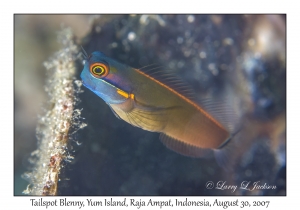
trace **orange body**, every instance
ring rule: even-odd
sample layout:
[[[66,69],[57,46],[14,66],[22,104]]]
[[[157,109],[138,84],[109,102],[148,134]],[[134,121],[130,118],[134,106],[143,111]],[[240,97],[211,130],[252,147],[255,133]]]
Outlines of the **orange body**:
[[[219,121],[214,118],[202,107],[197,104],[188,96],[189,92],[179,81],[171,77],[158,78],[157,73],[148,74],[120,63],[106,56],[100,52],[94,52],[88,57],[81,75],[82,80],[84,85],[104,100],[112,109],[117,116],[127,122],[133,125],[149,131],[162,133],[161,140],[167,147],[184,155],[198,157],[202,150],[200,149],[219,149],[222,144],[230,138],[230,133]]]
[[[130,75],[135,78],[135,82],[140,80],[140,85],[138,89],[133,92],[134,97],[129,97],[124,103],[118,104],[111,104],[111,106],[118,115],[124,120],[131,124],[146,130],[164,133],[165,134],[175,139],[194,146],[204,148],[211,148],[216,149],[230,137],[229,132],[215,119],[208,113],[198,105],[166,85],[138,70],[134,70],[135,74]]]

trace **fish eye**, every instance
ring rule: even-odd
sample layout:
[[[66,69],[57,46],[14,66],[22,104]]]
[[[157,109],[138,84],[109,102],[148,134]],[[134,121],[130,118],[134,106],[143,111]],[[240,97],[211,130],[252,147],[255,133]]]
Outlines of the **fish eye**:
[[[97,78],[102,78],[106,76],[109,72],[109,70],[108,65],[107,65],[103,63],[95,63],[90,66],[90,71],[93,76]]]

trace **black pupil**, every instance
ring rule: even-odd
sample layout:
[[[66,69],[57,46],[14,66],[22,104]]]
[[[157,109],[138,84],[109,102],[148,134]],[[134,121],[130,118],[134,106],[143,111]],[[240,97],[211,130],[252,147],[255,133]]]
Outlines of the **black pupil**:
[[[94,70],[95,73],[97,74],[101,74],[103,71],[103,69],[99,67],[95,67]]]

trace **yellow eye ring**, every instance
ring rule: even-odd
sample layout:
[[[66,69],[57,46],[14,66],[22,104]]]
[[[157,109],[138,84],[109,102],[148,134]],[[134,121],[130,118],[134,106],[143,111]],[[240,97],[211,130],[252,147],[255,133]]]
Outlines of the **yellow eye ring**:
[[[102,78],[108,75],[109,71],[108,66],[106,64],[102,63],[95,63],[90,66],[90,72],[94,77],[98,78]]]

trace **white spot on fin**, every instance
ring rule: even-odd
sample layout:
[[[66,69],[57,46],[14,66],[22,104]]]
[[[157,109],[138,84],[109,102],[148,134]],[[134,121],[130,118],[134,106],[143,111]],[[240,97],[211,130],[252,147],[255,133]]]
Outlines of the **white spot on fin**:
[[[166,135],[166,134],[161,133],[160,135],[160,139],[165,146],[170,149],[182,155],[199,158],[199,157],[203,157],[208,155],[213,152],[212,151],[211,149],[205,149],[201,148],[191,145],[187,144],[184,142],[182,142],[171,137]]]

